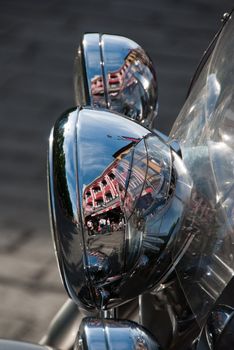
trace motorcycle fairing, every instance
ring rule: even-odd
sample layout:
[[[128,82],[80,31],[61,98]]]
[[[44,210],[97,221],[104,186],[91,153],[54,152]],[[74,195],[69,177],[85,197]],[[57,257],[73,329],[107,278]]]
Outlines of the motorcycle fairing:
[[[234,130],[234,71],[233,67],[234,53],[233,47],[234,27],[232,16],[231,15],[218,39],[215,47],[194,86],[171,131],[170,137],[177,139],[180,143],[183,161],[194,183],[192,198],[188,209],[189,213],[184,222],[180,235],[186,235],[192,232],[194,237],[184,256],[176,267],[177,274],[188,301],[201,327],[202,327],[207,316],[212,307],[234,274],[234,258],[233,254],[234,234],[234,142],[233,134]]]

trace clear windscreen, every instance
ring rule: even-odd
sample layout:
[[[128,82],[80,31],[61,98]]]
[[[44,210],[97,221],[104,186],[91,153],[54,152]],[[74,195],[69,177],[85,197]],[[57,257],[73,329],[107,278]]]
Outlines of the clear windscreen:
[[[170,136],[180,142],[184,162],[193,180],[193,191],[182,231],[192,234],[193,238],[186,252],[176,267],[176,271],[185,294],[197,320],[201,326],[212,306],[220,295],[234,274],[234,21],[230,18],[219,37],[215,49],[205,65],[172,129]]]

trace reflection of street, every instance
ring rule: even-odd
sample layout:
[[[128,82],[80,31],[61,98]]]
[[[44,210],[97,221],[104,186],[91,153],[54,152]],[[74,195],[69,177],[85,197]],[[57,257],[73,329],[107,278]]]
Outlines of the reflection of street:
[[[88,236],[98,235],[102,234],[101,235],[122,230],[125,224],[124,223],[122,212],[118,208],[114,210],[113,209],[110,213],[109,212],[110,216],[105,215],[105,214],[97,216],[97,217],[93,216],[92,218],[90,215],[89,219],[86,224],[86,227],[88,231]]]
[[[123,231],[108,232],[104,234],[98,234],[87,238],[87,244],[88,248],[102,253],[108,256],[112,254],[113,252],[117,252],[122,245],[123,245],[124,237],[124,231],[122,230]]]
[[[88,268],[90,275],[91,279],[96,281],[96,283],[100,283],[103,279],[109,281],[118,278],[121,272],[124,261],[123,250],[124,232],[123,230],[109,233],[95,235],[87,238],[87,250]]]

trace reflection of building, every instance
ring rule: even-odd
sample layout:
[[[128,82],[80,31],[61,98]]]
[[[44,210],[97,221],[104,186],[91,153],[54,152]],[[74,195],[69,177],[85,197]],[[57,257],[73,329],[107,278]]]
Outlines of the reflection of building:
[[[142,49],[138,48],[139,49],[135,49],[131,50],[124,60],[124,62],[122,66],[117,70],[113,72],[108,72],[107,74],[108,92],[113,96],[117,95],[120,90],[127,87],[126,84],[127,80],[126,79],[126,74],[129,68],[129,67],[133,67],[137,60],[139,56],[141,60],[142,61],[147,58]],[[104,95],[104,86],[103,77],[101,76],[95,76],[91,81],[91,90],[93,95]],[[128,83],[128,85],[132,83],[131,79]]]
[[[107,211],[120,206],[119,196],[117,190],[117,183],[115,175],[115,171],[117,164],[116,159],[110,166],[106,168],[102,175],[97,178],[89,185],[85,188],[83,196],[84,196],[85,214],[86,216],[95,213],[103,213]]]
[[[131,208],[135,200],[141,196],[141,199],[147,199],[150,194],[151,201],[153,199],[151,195],[159,189],[162,184],[163,178],[161,171],[162,170],[160,160],[155,158],[149,157],[147,159],[144,143],[139,142],[137,139],[125,138],[132,142],[117,152],[112,156],[116,159],[103,171],[103,173],[92,182],[84,188],[83,199],[84,210],[86,218],[89,216],[95,216],[106,213],[115,209],[120,209],[121,203],[124,203],[125,207]],[[144,189],[142,187],[144,183]]]

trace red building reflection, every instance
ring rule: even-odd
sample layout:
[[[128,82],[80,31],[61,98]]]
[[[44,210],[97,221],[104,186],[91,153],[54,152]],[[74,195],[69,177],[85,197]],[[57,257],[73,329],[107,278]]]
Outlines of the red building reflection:
[[[134,208],[137,200],[138,209],[144,209],[144,207],[149,207],[154,200],[153,194],[158,192],[163,184],[163,177],[161,173],[162,167],[160,159],[150,157],[146,157],[146,151],[143,143],[139,143],[139,139],[124,138],[132,142],[114,154],[115,159],[97,178],[84,188],[83,195],[83,205],[86,223],[90,220],[98,221],[103,218],[114,222],[118,222],[124,218],[122,207],[124,205],[124,211],[128,216]]]
[[[120,206],[120,202],[119,195],[117,189],[118,188],[116,179],[115,170],[117,166],[118,160],[116,160],[108,167],[107,167],[100,177],[96,178],[92,183],[85,188],[83,196],[84,200],[84,206],[85,216],[92,215],[92,214],[96,215],[104,213]]]
[[[113,213],[113,209],[119,209],[115,212],[121,212],[120,205],[122,200],[122,203],[124,198],[126,187],[126,181],[129,174],[130,166],[129,159],[129,155],[132,151],[132,145],[136,144],[141,140],[129,137],[121,136],[119,138],[123,139],[129,142],[128,145],[124,147],[113,155],[115,159],[103,172],[100,176],[96,178],[93,182],[86,186],[83,193],[83,202],[85,217],[96,216],[109,212]],[[139,173],[138,180],[134,185],[140,185],[143,179]]]
[[[138,48],[139,49],[132,49],[126,57],[122,66],[117,70],[112,72],[108,72],[107,75],[108,93],[114,96],[118,94],[118,92],[122,90],[122,88],[126,88],[126,82],[128,82],[127,85],[131,85],[135,79],[133,75],[131,80],[126,79],[126,75],[128,70],[134,65],[140,56],[142,63],[149,64],[149,60],[142,49]],[[91,87],[92,95],[100,96],[104,95],[104,84],[102,76],[95,76],[91,81]]]

